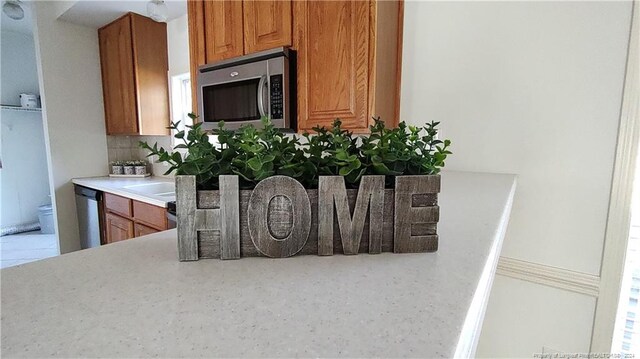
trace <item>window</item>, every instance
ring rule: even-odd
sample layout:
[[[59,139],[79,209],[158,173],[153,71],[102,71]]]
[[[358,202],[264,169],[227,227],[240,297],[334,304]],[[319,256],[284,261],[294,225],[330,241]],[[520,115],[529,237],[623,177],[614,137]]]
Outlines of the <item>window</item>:
[[[625,328],[629,329],[633,329],[634,323],[634,321],[632,320],[627,319],[625,322]]]
[[[630,343],[627,342],[623,342],[622,345],[622,349],[626,351],[630,350]]]
[[[629,339],[629,341],[632,337],[632,335],[633,333],[627,330],[625,330],[624,333],[624,339]]]
[[[627,316],[626,317],[630,319],[634,319],[635,317],[635,312],[628,311],[627,314]]]
[[[640,288],[633,288],[633,286],[630,290],[630,292],[633,296],[634,293],[637,297],[638,294],[640,294]]]
[[[184,125],[191,125],[193,124],[191,120],[187,115],[192,112],[192,100],[190,74],[186,73],[180,75],[172,76],[171,81],[171,112],[172,122],[176,122],[180,121],[179,130],[185,129]],[[175,130],[172,134],[172,141],[176,141],[173,137]],[[174,147],[177,143],[173,143]]]
[[[638,299],[636,298],[629,298],[629,306],[634,307],[636,307],[638,303]]]

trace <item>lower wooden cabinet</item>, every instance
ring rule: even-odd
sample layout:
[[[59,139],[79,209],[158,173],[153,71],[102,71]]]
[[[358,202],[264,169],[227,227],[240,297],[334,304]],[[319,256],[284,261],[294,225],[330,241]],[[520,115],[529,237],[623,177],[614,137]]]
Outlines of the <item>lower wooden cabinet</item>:
[[[134,226],[134,233],[135,237],[138,237],[150,234],[159,232],[159,230],[137,223],[135,223]]]
[[[132,238],[134,237],[134,225],[133,221],[119,216],[111,213],[106,213],[105,223],[106,227],[106,243],[112,243]]]
[[[104,239],[104,244],[107,244],[154,233],[168,229],[168,222],[166,216],[166,208],[145,203],[109,193],[105,193],[104,209],[105,217],[103,223],[105,224]]]
[[[131,199],[109,193],[104,193],[104,204],[107,211],[111,213],[117,214],[122,217],[128,218],[132,218],[132,208]]]
[[[133,219],[137,222],[148,227],[158,228],[162,230],[167,229],[167,221],[166,208],[161,207],[152,205],[145,203],[133,200]]]

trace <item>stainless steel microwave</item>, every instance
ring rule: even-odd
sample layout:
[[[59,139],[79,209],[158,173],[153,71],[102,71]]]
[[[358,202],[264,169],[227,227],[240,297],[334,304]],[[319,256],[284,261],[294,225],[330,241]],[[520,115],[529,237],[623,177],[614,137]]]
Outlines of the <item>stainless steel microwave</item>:
[[[219,121],[224,121],[226,129],[235,129],[246,124],[252,124],[260,128],[262,117],[269,117],[277,128],[288,129],[295,129],[295,111],[291,107],[296,98],[294,93],[295,81],[291,75],[290,68],[295,74],[295,53],[283,47],[205,65],[199,68],[197,83],[197,95],[199,119],[203,123],[202,128],[208,130],[218,128]]]

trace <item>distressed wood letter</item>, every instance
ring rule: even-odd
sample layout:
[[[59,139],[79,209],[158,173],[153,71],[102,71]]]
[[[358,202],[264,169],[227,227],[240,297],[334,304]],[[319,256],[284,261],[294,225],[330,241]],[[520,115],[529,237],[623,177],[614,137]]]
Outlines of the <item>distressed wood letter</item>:
[[[220,255],[221,259],[240,259],[240,231],[239,218],[240,214],[239,203],[239,193],[238,176],[222,175],[219,177],[220,199],[220,209],[219,213],[221,226],[220,231],[220,244],[221,248]]]
[[[239,196],[237,176],[221,175],[220,180],[220,208],[208,209],[197,209],[195,176],[176,176],[176,210],[178,239],[179,259],[183,261],[198,260],[198,231],[205,230],[220,230],[221,235],[220,250],[220,259],[235,259],[240,258],[239,206],[238,196]]]
[[[266,256],[276,258],[288,257],[300,252],[307,241],[311,227],[311,207],[309,198],[303,186],[293,178],[284,176],[274,176],[265,179],[258,183],[251,195],[248,206],[247,214],[249,234],[253,243],[258,251]],[[283,228],[281,219],[286,216],[281,215],[290,208],[292,221],[288,231]],[[274,226],[270,227],[270,222],[274,222]],[[277,220],[269,221],[270,217]]]
[[[438,237],[435,233],[436,226],[439,219],[439,206],[435,205],[427,206],[414,206],[413,203],[418,201],[414,201],[414,197],[423,194],[431,194],[440,192],[440,175],[430,175],[426,176],[396,176],[395,195],[394,232],[394,253],[407,253],[437,251]]]
[[[363,176],[360,184],[352,217],[350,212],[344,180],[343,176],[321,176],[319,180],[318,205],[318,255],[333,255],[333,246],[334,202],[336,211],[344,254],[358,254],[366,217],[368,209],[370,214],[369,239],[369,253],[380,253],[382,248],[382,232],[384,197],[384,176]]]
[[[194,176],[176,176],[176,209],[179,257],[179,261],[189,261],[198,260],[197,236],[197,232],[195,224],[196,202],[196,188]]]

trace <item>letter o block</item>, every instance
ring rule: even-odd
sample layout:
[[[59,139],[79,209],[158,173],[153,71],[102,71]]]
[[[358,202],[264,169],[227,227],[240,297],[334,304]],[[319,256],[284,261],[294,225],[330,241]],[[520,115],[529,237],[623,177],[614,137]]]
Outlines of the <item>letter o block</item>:
[[[280,258],[292,256],[302,250],[308,238],[311,227],[311,205],[305,189],[299,182],[292,178],[284,176],[273,176],[260,181],[253,191],[249,200],[247,215],[249,233],[252,241],[257,250],[266,256],[274,258]],[[289,199],[292,216],[292,228],[288,235],[281,239],[273,236],[269,228],[268,220],[271,200],[277,196],[283,196]]]

